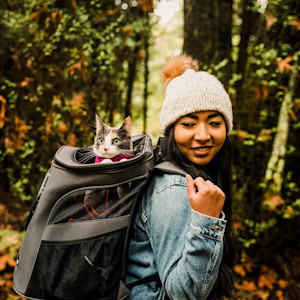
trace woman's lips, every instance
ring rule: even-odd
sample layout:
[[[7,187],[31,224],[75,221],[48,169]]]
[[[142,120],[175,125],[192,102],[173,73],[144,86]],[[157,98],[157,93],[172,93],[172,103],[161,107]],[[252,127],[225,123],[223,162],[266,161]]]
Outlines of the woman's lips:
[[[207,155],[210,151],[212,147],[213,146],[205,146],[201,147],[197,147],[189,148],[197,155]]]

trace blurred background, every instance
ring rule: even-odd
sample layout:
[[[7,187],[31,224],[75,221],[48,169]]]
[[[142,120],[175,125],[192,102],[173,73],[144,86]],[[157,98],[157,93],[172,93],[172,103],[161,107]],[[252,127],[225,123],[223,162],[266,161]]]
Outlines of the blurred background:
[[[237,254],[234,270],[236,275],[233,299],[300,299],[299,275],[300,271],[299,241],[300,173],[300,114],[299,56],[300,52],[300,0],[89,0],[1,0],[0,7],[0,299],[22,299],[13,292],[12,275],[15,259],[23,237],[26,219],[39,187],[55,153],[63,144],[85,148],[93,143],[93,129],[95,113],[111,126],[120,125],[128,114],[133,120],[133,134],[145,133],[151,136],[155,145],[159,136],[159,113],[164,96],[160,81],[161,68],[167,59],[184,52],[197,59],[201,70],[211,72],[222,81],[232,100],[234,111],[234,131],[231,135],[233,166],[234,235]]]

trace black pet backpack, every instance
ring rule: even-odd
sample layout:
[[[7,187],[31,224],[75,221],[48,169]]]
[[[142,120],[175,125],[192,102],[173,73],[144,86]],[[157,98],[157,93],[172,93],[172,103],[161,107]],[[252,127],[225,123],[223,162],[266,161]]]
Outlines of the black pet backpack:
[[[123,283],[126,273],[126,266],[130,233],[140,198],[141,191],[146,185],[153,170],[155,159],[151,139],[145,135],[133,136],[134,153],[133,157],[125,161],[108,164],[94,164],[95,158],[91,147],[85,148],[78,148],[67,146],[61,147],[55,155],[50,169],[45,177],[32,210],[25,236],[19,252],[13,278],[15,292],[28,299],[46,299],[83,300],[104,299],[108,300],[123,299],[131,292]],[[182,174],[180,170],[176,171],[176,166],[163,162],[156,167],[163,171]]]

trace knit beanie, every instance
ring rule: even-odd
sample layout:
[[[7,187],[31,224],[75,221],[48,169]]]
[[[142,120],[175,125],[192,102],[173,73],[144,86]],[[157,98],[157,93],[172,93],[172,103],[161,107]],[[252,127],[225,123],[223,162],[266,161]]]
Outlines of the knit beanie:
[[[160,125],[162,133],[165,133],[167,128],[183,116],[193,113],[203,111],[216,111],[221,113],[226,123],[228,136],[232,130],[233,126],[232,104],[230,99],[221,82],[215,76],[203,71],[198,71],[198,66],[197,62],[187,55],[181,55],[172,59],[163,67],[162,76],[162,81],[165,91],[165,98],[162,106],[160,118]]]

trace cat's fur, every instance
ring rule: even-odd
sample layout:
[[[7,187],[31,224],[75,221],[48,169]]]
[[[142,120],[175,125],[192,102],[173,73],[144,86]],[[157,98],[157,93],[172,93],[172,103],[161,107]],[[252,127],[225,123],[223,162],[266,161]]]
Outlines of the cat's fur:
[[[123,123],[120,127],[111,127],[107,125],[102,121],[98,115],[96,115],[96,134],[94,139],[93,150],[96,157],[95,159],[95,163],[112,163],[115,161],[123,161],[128,159],[132,157],[130,153],[133,149],[131,137],[132,122],[130,117],[126,118]],[[99,201],[99,199],[103,199],[105,196],[105,190],[99,191],[95,194],[86,195],[85,201],[87,206],[95,206]],[[117,194],[119,199],[125,200],[124,197],[130,190],[130,182],[117,187]]]
[[[132,122],[130,117],[127,117],[119,128],[115,127],[110,127],[104,123],[102,121],[98,115],[96,115],[96,134],[94,140],[93,150],[96,156],[104,159],[99,163],[113,163],[112,158],[129,152],[133,150],[131,138],[131,132]],[[123,158],[120,160],[125,160],[128,158]]]

